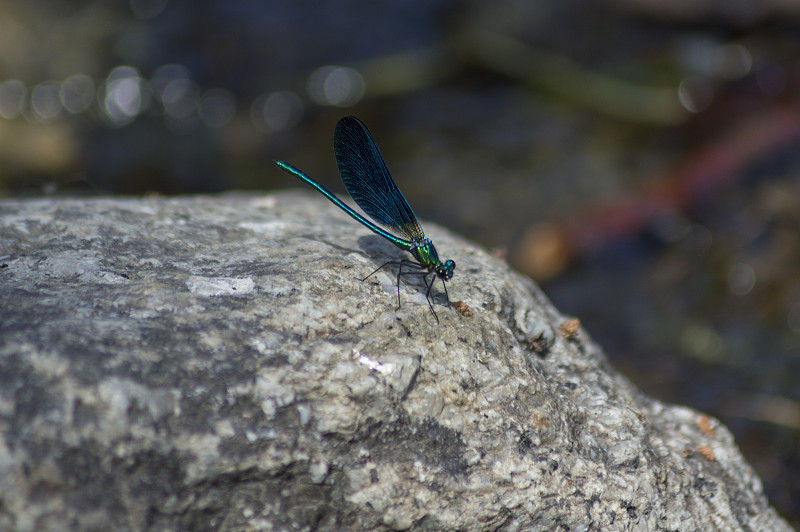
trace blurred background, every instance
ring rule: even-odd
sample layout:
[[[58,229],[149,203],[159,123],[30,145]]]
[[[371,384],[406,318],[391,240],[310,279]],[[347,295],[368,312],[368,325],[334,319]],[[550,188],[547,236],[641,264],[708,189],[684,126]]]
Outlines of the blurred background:
[[[0,0],[0,197],[210,193],[227,190],[309,189],[271,164],[274,158],[286,159],[336,191],[343,191],[333,159],[332,132],[339,117],[354,113],[369,125],[396,180],[419,216],[476,240],[539,282],[561,311],[579,317],[619,370],[651,396],[701,409],[728,424],[779,512],[800,528],[800,55],[800,2],[781,0],[498,0],[401,0],[370,2],[339,0],[179,0],[27,1]]]

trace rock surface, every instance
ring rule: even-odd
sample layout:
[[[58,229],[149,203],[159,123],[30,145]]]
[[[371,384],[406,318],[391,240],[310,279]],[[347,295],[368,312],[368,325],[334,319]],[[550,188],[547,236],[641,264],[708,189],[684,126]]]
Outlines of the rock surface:
[[[314,195],[280,194],[263,197],[236,195],[209,198],[4,201],[0,205],[0,530],[33,531],[62,530],[419,530],[786,531],[790,528],[766,502],[760,482],[722,425],[693,410],[650,400],[612,369],[585,330],[560,329],[565,321],[533,284],[479,248],[427,224],[442,259],[453,258],[458,266],[448,288],[451,301],[463,301],[473,313],[446,307],[439,280],[434,289],[438,326],[425,300],[425,286],[414,276],[403,276],[400,310],[396,310],[395,272],[388,267],[364,282],[360,280],[382,263],[405,255]]]

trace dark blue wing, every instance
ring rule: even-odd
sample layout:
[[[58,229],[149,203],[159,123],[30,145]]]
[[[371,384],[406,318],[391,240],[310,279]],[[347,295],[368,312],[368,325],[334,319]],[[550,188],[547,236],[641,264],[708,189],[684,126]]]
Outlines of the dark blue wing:
[[[338,168],[345,186],[353,200],[376,222],[391,230],[399,231],[413,241],[424,239],[424,234],[412,210],[404,197],[395,184],[375,143],[366,126],[357,117],[349,116],[339,120],[334,133],[334,150]]]

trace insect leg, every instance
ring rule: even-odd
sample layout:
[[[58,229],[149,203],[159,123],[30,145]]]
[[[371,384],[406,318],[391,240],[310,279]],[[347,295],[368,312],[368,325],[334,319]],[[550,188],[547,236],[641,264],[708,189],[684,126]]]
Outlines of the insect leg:
[[[438,324],[439,322],[438,317],[435,311],[430,298],[431,291],[436,278],[437,278],[435,274],[432,277],[430,283],[427,281],[427,273],[425,277],[425,282],[427,290],[426,291],[426,301],[428,302],[430,310],[431,310]]]
[[[446,283],[443,278],[442,281],[442,282],[446,296],[446,298],[449,306],[450,301],[449,300],[449,295],[447,291],[446,284]],[[434,282],[430,283],[433,284],[433,283]]]
[[[409,271],[403,272],[401,267],[405,266],[414,268],[419,269],[426,269],[425,267],[418,263],[412,261],[404,260],[400,260],[396,262],[399,266],[397,277],[397,287],[398,305],[397,309],[401,308],[400,297],[400,279],[401,275],[419,274],[419,272],[413,271]]]
[[[399,264],[398,272],[396,281],[397,287],[397,297],[398,305],[397,310],[399,310],[401,306],[400,297],[400,278],[402,274],[402,271],[403,261],[400,261]]]
[[[386,262],[382,265],[374,270],[368,275],[362,279],[360,280],[364,281],[385,267],[389,265],[398,264],[400,264],[405,261],[399,260],[395,260],[397,261],[390,261]]]
[[[398,305],[397,309],[401,308],[400,291],[400,278],[404,275],[423,275],[426,288],[426,300],[438,324],[439,320],[431,301],[430,296],[434,282],[437,277],[434,274],[429,283],[427,268],[421,264],[413,261],[405,260],[388,261],[376,269],[363,279],[362,281],[367,279],[388,265],[398,265],[398,273],[396,278],[397,286],[397,295]],[[418,271],[403,271],[403,266],[416,270]]]

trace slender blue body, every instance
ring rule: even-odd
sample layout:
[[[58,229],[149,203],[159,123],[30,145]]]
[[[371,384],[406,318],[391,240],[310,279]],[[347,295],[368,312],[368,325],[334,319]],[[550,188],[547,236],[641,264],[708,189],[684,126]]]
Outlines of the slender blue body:
[[[435,278],[441,279],[446,292],[446,282],[452,278],[455,267],[454,260],[441,261],[434,245],[424,234],[415,215],[394,182],[372,137],[365,125],[358,118],[350,116],[339,119],[334,135],[334,150],[339,171],[346,188],[351,196],[371,220],[356,212],[330,191],[298,169],[283,161],[275,161],[278,166],[314,187],[345,212],[372,231],[412,254],[416,262],[405,260],[389,262],[372,272],[370,276],[388,264],[398,264],[400,268],[398,274],[398,307],[399,303],[399,277],[410,272],[402,272],[403,265],[420,270],[426,277],[426,298],[433,314],[438,319],[430,300],[430,294]],[[428,284],[427,274],[435,274]]]

